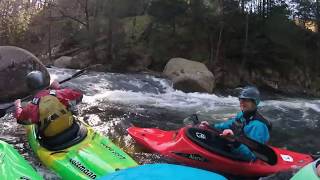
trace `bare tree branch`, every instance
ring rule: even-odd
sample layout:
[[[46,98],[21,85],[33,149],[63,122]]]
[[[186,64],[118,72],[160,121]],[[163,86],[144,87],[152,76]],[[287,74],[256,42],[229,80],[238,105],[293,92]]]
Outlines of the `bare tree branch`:
[[[64,10],[63,10],[59,7],[56,5],[51,6],[55,8],[56,8],[62,16],[60,17],[68,18],[76,22],[79,22],[77,23],[84,25],[88,30],[88,24],[85,22],[84,22],[78,18],[72,16],[65,13]],[[57,18],[56,16],[55,18]]]

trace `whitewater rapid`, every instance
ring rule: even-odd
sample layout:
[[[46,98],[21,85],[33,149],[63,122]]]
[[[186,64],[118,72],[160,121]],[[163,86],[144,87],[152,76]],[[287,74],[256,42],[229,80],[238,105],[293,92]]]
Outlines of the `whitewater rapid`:
[[[145,74],[127,74],[92,72],[87,72],[81,76],[64,84],[66,86],[79,89],[84,92],[83,102],[79,106],[81,118],[96,130],[110,137],[113,141],[136,159],[140,163],[150,163],[164,161],[156,155],[143,152],[139,148],[126,132],[126,128],[133,124],[137,126],[146,127],[158,127],[164,129],[176,129],[183,126],[182,119],[193,113],[200,114],[200,119],[215,122],[223,121],[232,116],[239,111],[239,103],[237,97],[228,95],[221,95],[201,93],[186,93],[172,88],[172,84],[169,80]],[[282,98],[263,100],[260,106],[261,113],[273,123],[273,129],[271,133],[271,144],[297,151],[308,153],[314,153],[320,151],[320,144],[318,139],[320,122],[320,100],[316,99],[309,99],[287,98]],[[25,132],[22,126],[16,124],[12,115],[8,114],[3,119],[2,123],[0,123],[0,135],[1,139],[13,144],[26,159],[30,161],[35,168],[47,179],[60,179],[42,165],[32,152],[26,140]],[[51,76],[51,80],[61,80],[72,75],[76,70],[56,68],[48,68]]]

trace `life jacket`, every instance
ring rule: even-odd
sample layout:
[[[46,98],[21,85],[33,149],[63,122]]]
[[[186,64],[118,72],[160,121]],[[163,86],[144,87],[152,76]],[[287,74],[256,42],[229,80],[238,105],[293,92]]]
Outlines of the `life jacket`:
[[[55,90],[51,90],[49,94],[40,98],[34,98],[32,101],[33,104],[38,105],[39,109],[39,125],[38,123],[39,133],[40,137],[52,137],[59,134],[60,133],[72,126],[74,119],[72,114],[67,108],[64,104],[62,104],[56,96],[56,92]]]
[[[272,123],[264,117],[259,113],[258,112],[254,115],[253,120],[257,120],[265,124],[267,127],[269,131],[269,133],[272,129]]]
[[[243,133],[243,130],[246,124],[250,124],[248,123],[253,120],[253,121],[256,120],[261,122],[267,126],[269,132],[269,134],[272,129],[272,125],[270,121],[263,117],[260,113],[256,112],[253,116],[251,116],[249,120],[246,119],[245,121],[241,121],[241,119],[240,118],[236,118],[232,125],[231,129],[233,130],[235,134],[238,134]]]

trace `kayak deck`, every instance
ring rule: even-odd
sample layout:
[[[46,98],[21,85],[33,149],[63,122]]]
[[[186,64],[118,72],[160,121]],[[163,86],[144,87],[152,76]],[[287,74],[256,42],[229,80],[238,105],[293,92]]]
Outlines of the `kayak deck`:
[[[320,178],[318,175],[317,177],[316,170],[316,165],[315,167],[316,162],[317,161],[313,162],[304,167],[295,174],[290,180],[320,180]],[[319,162],[320,160],[320,159],[318,160]]]
[[[169,164],[146,164],[140,166],[119,171],[106,176],[100,179],[103,180],[169,180],[173,179],[178,180],[196,179],[211,180],[228,180],[221,175],[211,172],[195,168],[188,167],[184,166]]]
[[[35,170],[12,146],[5,142],[0,140],[0,176],[2,180],[7,180],[24,179],[29,180],[27,179],[37,180],[41,180],[43,179]]]
[[[84,140],[77,144],[65,149],[56,151],[51,151],[41,146],[37,139],[35,128],[35,125],[31,125],[27,127],[28,140],[31,147],[42,163],[55,172],[63,179],[96,179],[110,173],[114,172],[118,170],[123,169],[130,167],[136,166],[137,164],[133,159],[114,144],[106,137],[96,132],[90,127],[86,126],[87,130],[87,135]]]

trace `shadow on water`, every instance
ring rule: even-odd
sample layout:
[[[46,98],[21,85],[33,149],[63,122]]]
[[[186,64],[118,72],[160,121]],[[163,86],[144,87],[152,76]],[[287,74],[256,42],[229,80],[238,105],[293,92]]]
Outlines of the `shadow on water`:
[[[91,107],[83,113],[87,114],[94,113],[111,124],[109,131],[101,131],[106,135],[110,137],[115,143],[121,147],[141,164],[150,163],[159,163],[163,162],[172,163],[176,163],[158,155],[150,153],[149,151],[136,144],[127,134],[126,129],[131,126],[135,126],[147,128],[158,128],[166,130],[173,130],[181,128],[183,124],[182,120],[185,118],[187,113],[175,110],[171,110],[164,108],[156,108],[148,106],[141,106],[137,107],[133,106],[112,105],[102,109],[105,109],[102,111],[96,109],[99,107]],[[291,112],[285,112],[274,110],[270,111],[262,111],[263,114],[267,114],[267,117],[271,116],[280,117],[287,117],[279,121],[276,120],[276,118],[270,119],[273,123],[272,137],[270,143],[275,146],[305,153],[315,153],[320,149],[319,144],[316,143],[316,134],[320,132],[317,128],[301,123],[302,120],[298,121],[293,121],[293,115],[286,116],[286,114]],[[294,171],[281,173],[267,177],[259,178],[263,180],[275,180],[290,179],[297,170],[292,170]],[[296,112],[295,119],[302,117],[304,115],[299,112],[293,111]],[[227,176],[231,179],[247,179],[249,178]],[[219,121],[215,121],[211,119],[210,122],[221,122]],[[302,147],[300,142],[304,142]],[[96,126],[96,130],[100,128]]]

